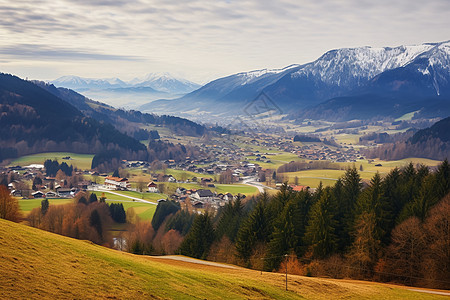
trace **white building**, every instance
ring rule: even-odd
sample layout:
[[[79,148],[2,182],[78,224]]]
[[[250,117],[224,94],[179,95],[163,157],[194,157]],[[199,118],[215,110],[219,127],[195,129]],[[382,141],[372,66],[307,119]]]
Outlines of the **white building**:
[[[105,179],[105,185],[108,187],[119,189],[126,189],[131,188],[131,184],[129,182],[127,178],[123,178],[110,176],[107,176]]]

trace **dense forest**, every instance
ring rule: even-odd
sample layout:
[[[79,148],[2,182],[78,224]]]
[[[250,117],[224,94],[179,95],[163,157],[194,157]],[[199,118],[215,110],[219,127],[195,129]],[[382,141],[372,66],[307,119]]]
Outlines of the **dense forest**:
[[[225,262],[268,271],[284,270],[286,262],[290,272],[310,276],[325,276],[399,282],[406,284],[445,288],[450,288],[450,195],[450,165],[445,160],[433,173],[428,167],[409,165],[401,169],[394,169],[383,178],[377,172],[365,189],[356,168],[349,169],[332,187],[320,187],[313,193],[309,191],[294,192],[287,184],[274,196],[264,194],[243,203],[238,199],[228,204],[216,214],[208,213],[197,215],[181,209],[177,203],[167,201],[159,204],[152,223],[137,225],[136,230],[131,230],[130,251],[143,254],[178,253],[198,258]]]

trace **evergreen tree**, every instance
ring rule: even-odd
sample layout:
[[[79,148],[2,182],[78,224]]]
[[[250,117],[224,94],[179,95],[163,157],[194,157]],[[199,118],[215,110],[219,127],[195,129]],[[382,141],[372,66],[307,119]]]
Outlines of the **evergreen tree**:
[[[190,214],[188,211],[184,210],[180,210],[169,220],[166,226],[166,231],[168,231],[172,229],[176,230],[183,236],[185,236],[189,231],[193,222],[195,216],[194,214]]]
[[[244,215],[241,201],[239,196],[235,201],[231,201],[226,204],[221,213],[216,230],[216,236],[219,241],[225,234],[233,243],[235,241],[239,228],[242,222]]]
[[[101,219],[100,215],[97,210],[98,209],[94,209],[91,213],[90,215],[89,222],[90,226],[94,228],[98,234],[101,243],[103,240],[103,228]]]
[[[337,239],[335,233],[336,222],[335,219],[335,212],[336,208],[333,202],[332,193],[330,188],[326,188],[323,192],[322,196],[319,201],[314,204],[311,209],[309,220],[304,239],[306,243],[310,248],[314,257],[319,258],[324,258],[334,253],[337,248]]]
[[[339,249],[343,250],[350,246],[352,242],[352,239],[350,233],[352,231],[354,222],[354,211],[356,203],[361,191],[362,186],[360,177],[358,172],[355,167],[348,169],[342,178],[343,188],[342,198],[340,199],[338,204],[339,214],[342,218],[340,221],[343,228],[341,232]]]
[[[43,199],[41,202],[41,212],[43,216],[46,214],[49,208],[49,203],[48,199]]]
[[[283,258],[283,255],[288,254],[295,250],[300,237],[296,235],[295,224],[296,206],[293,201],[289,201],[282,212],[275,221],[273,234],[268,246],[268,250],[264,264],[264,269],[268,271],[274,270],[278,268]]]
[[[118,169],[116,169],[113,173],[113,175],[111,176],[116,177],[120,177]]]
[[[88,203],[87,199],[83,196],[82,196],[78,199],[78,203],[81,204],[87,205]]]
[[[377,261],[381,247],[381,240],[383,233],[383,229],[382,225],[384,220],[385,215],[383,206],[382,181],[378,171],[371,180],[370,186],[363,191],[357,201],[355,212],[356,214],[353,232],[354,239],[349,255],[353,264],[360,270],[365,269],[371,270]],[[359,275],[367,276],[364,271]]]
[[[98,201],[97,197],[95,193],[91,193],[89,197],[89,203],[91,203],[98,202]]]
[[[434,190],[436,193],[436,197],[439,201],[441,199],[450,192],[450,167],[449,163],[447,159],[445,159],[439,166],[435,176],[436,176],[436,185]]]
[[[236,242],[236,249],[239,256],[247,263],[257,243],[265,243],[267,242],[272,231],[271,220],[269,212],[267,208],[267,195],[265,192],[257,203],[255,207],[239,229]]]
[[[180,204],[174,201],[162,201],[158,203],[158,204],[151,222],[153,227],[155,231],[157,231],[166,218],[168,216],[171,214],[175,214],[179,209],[180,211]]]
[[[212,223],[211,218],[207,212],[206,214],[198,215],[195,218],[192,226],[189,232],[180,247],[180,254],[196,258],[206,259],[208,255],[210,247],[213,242],[215,237],[214,230]]]

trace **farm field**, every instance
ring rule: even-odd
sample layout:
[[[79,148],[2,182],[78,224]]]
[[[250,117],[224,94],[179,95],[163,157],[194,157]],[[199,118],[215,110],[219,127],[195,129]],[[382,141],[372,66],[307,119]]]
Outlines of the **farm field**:
[[[157,205],[143,202],[135,201],[129,198],[106,192],[96,191],[91,191],[91,193],[95,193],[99,199],[104,193],[106,199],[106,203],[122,203],[124,207],[125,211],[129,208],[133,208],[136,214],[143,220],[148,220],[150,221],[153,217]],[[156,200],[162,198],[166,198],[160,194],[144,193],[144,200],[154,200],[156,204]],[[116,193],[123,193],[123,195],[140,198],[141,193],[126,191],[113,191]],[[156,198],[157,195],[158,197],[157,199],[150,199],[152,198]],[[148,197],[149,194],[152,197]]]
[[[363,180],[368,181],[374,176],[376,172],[380,173],[381,177],[385,176],[395,167],[401,168],[407,165],[411,162],[415,165],[422,164],[429,166],[437,166],[440,162],[440,161],[418,158],[410,158],[394,161],[375,161],[369,164],[366,159],[352,163],[334,163],[342,168],[340,170],[324,169],[304,170],[296,172],[279,173],[288,178],[289,183],[293,184],[295,180],[295,177],[298,177],[299,185],[307,185],[313,188],[317,187],[321,181],[324,186],[332,186],[338,178],[344,175],[347,168],[355,166]],[[381,164],[381,166],[376,166],[377,164]],[[362,166],[362,171],[360,170],[360,166]]]
[[[110,204],[111,203],[120,203],[124,206],[124,210],[127,211],[128,208],[133,208],[136,214],[137,215],[138,215],[141,220],[150,221],[151,221],[155,212],[157,205],[134,201],[130,199],[128,200],[121,200],[123,201],[115,200],[106,200],[106,203]]]
[[[194,299],[345,299],[449,299],[443,296],[412,291],[405,287],[371,282],[315,278],[292,275],[288,276],[288,291],[285,291],[284,274],[261,272],[242,268],[229,268],[173,260],[134,255],[102,247],[91,243],[62,236],[0,219],[0,264],[2,268],[2,275],[0,279],[0,299],[47,299],[52,298],[89,299],[104,299],[108,298],[125,299]]]
[[[44,164],[45,160],[50,159],[52,160],[57,159],[59,163],[66,162],[69,166],[72,165],[77,168],[85,170],[86,169],[91,169],[92,158],[95,155],[91,154],[79,154],[64,152],[48,152],[46,153],[42,153],[24,156],[14,160],[9,165],[15,166],[17,165],[22,166],[26,166],[32,164]],[[72,159],[69,160],[63,160],[62,158],[68,156]]]
[[[20,199],[18,200],[20,209],[24,215],[25,216],[27,216],[33,208],[40,207],[41,205],[41,201],[44,199]],[[58,199],[53,199],[51,198],[47,200],[49,200],[49,204],[52,205],[60,205],[70,203],[74,202],[73,201],[73,199],[62,198]]]
[[[134,201],[132,199],[109,193],[105,191],[105,195],[107,198],[106,203],[122,203],[126,212],[127,208],[133,207],[136,214],[143,220],[151,220],[153,216],[156,209],[156,205],[142,202]],[[28,215],[33,208],[40,207],[42,199],[18,199],[20,210],[22,211],[24,218]],[[61,205],[71,203],[75,200],[71,199],[48,199],[50,205]],[[99,198],[102,194],[102,192],[90,192],[96,194]],[[148,200],[154,200],[155,204],[157,199],[151,199],[149,197],[143,199]],[[133,192],[128,192],[130,196],[134,197]],[[161,194],[155,194],[160,196],[158,199],[163,198]],[[150,194],[151,193],[147,193],[143,195]],[[125,191],[120,193],[126,193]],[[156,198],[154,195],[152,198]]]

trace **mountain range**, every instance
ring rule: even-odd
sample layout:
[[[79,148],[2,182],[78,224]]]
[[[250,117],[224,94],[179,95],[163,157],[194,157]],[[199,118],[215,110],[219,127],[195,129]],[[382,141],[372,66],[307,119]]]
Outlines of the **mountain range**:
[[[267,69],[240,73],[215,80],[194,91],[174,100],[158,100],[139,107],[143,111],[150,111],[160,113],[170,113],[189,117],[225,119],[233,115],[245,115],[246,108],[263,92],[279,110],[280,114],[287,114],[294,119],[318,119],[341,120],[382,117],[398,117],[405,113],[416,111],[421,115],[429,117],[447,117],[450,113],[450,41],[438,43],[428,43],[419,45],[377,48],[368,47],[346,48],[328,51],[315,61],[301,65],[292,65],[282,69],[268,70]]]
[[[200,87],[200,85],[181,78],[175,77],[168,73],[151,73],[141,78],[135,78],[129,81],[124,81],[118,78],[106,78],[102,79],[86,78],[75,76],[63,76],[50,82],[52,84],[58,87],[62,87],[71,89],[81,93],[90,98],[100,100],[108,104],[116,107],[133,108],[153,100],[162,98],[169,99],[175,98],[190,92]]]

